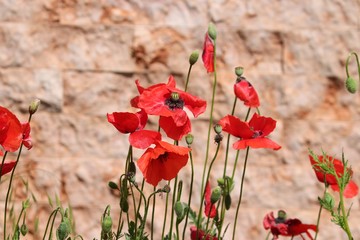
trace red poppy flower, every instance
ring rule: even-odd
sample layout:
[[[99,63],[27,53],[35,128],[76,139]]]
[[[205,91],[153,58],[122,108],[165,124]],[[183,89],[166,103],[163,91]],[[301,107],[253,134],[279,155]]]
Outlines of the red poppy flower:
[[[202,58],[205,68],[206,68],[208,73],[214,72],[214,45],[208,33],[206,33],[203,48]]]
[[[32,139],[30,135],[31,130],[30,125],[28,122],[21,124],[23,133],[23,138],[22,142],[27,149],[29,150],[31,149],[33,145],[32,144]]]
[[[151,184],[155,187],[162,179],[166,180],[170,180],[176,177],[181,168],[185,166],[188,160],[188,154],[190,150],[189,148],[178,146],[172,145],[166,142],[158,141],[154,148],[148,148],[145,152],[139,159],[137,162],[139,168],[143,174],[146,181]]]
[[[250,107],[259,107],[260,103],[257,92],[250,82],[248,82],[243,76],[237,78],[236,82],[234,85],[234,92],[237,98],[244,102],[244,105]]]
[[[233,144],[233,148],[238,149],[245,149],[246,147],[257,148],[268,148],[272,149],[277,150],[281,148],[281,146],[266,137],[276,128],[276,121],[271,118],[261,116],[255,113],[249,123],[242,121],[236,117],[231,115],[228,115],[220,120],[219,123],[222,127],[222,130],[236,137],[241,139]]]
[[[197,229],[196,226],[191,226],[190,229],[190,234],[191,240],[217,240],[219,239],[215,236],[211,236],[210,234],[206,234],[203,230]]]
[[[5,151],[14,152],[19,148],[22,142],[23,138],[23,131],[22,126],[17,117],[7,109],[3,107],[0,106],[0,144],[4,149]]]
[[[324,174],[324,172],[316,165],[317,163],[314,158],[310,155],[309,154],[310,161],[317,177],[319,181],[324,183],[326,179],[326,183],[330,185],[333,190],[339,192],[339,187],[336,180],[335,176],[330,174]],[[343,162],[330,156],[326,156],[320,155],[316,157],[318,158],[319,162],[326,162],[331,166],[332,164],[334,168],[338,177],[342,176],[344,172],[344,167]],[[357,185],[354,181],[350,180],[348,184],[346,186],[344,190],[344,197],[349,198],[355,197],[358,193],[358,187]],[[347,169],[351,172],[351,176],[353,174],[352,173],[351,169]]]
[[[278,239],[278,236],[298,236],[298,235],[303,239],[305,240],[304,236],[302,236],[302,234],[306,234],[309,238],[309,239],[313,239],[309,232],[309,230],[317,231],[317,229],[316,225],[310,224],[303,224],[300,220],[295,218],[293,219],[287,219],[284,217],[280,217],[274,218],[274,216],[273,212],[271,212],[265,216],[263,221],[263,225],[266,230],[270,229],[270,230],[273,235],[273,239]],[[284,211],[280,211],[278,212],[282,212]]]
[[[140,96],[135,101],[133,98],[133,104],[139,108],[143,109],[147,114],[160,116],[159,125],[165,132],[167,136],[175,140],[180,140],[183,136],[191,131],[191,124],[186,112],[184,111],[184,107],[191,111],[195,118],[206,110],[206,101],[191,95],[188,93],[177,89],[173,76],[170,76],[167,84],[158,84],[155,86],[145,89],[141,87],[139,88]]]
[[[114,127],[120,132],[125,134],[130,133],[129,137],[129,141],[132,146],[139,148],[144,149],[148,147],[157,141],[161,140],[161,134],[155,131],[145,130],[142,129],[145,127],[147,120],[147,114],[142,110],[136,113],[122,112],[114,112],[110,114],[107,114],[107,118],[109,123],[113,124]]]
[[[205,203],[205,209],[204,211],[206,216],[210,218],[214,218],[217,215],[216,206],[215,204],[211,204],[211,189],[209,181],[208,181],[205,188],[205,200],[204,205]]]

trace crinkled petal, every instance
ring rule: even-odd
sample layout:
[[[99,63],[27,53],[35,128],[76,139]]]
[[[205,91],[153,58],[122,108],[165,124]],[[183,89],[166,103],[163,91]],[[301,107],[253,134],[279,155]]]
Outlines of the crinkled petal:
[[[260,136],[264,137],[267,136],[275,129],[276,125],[276,121],[273,119],[269,117],[265,117],[261,116],[256,113],[255,112],[249,123],[250,128],[251,128],[255,131],[261,131],[262,133]]]
[[[214,72],[214,45],[211,39],[208,34],[209,33],[206,33],[203,48],[202,59],[205,67],[208,73]]]
[[[139,119],[137,115],[133,113],[125,112],[114,112],[110,114],[108,112],[107,117],[107,119],[109,123],[113,124],[114,127],[119,131],[124,134],[129,133],[136,131],[139,125]]]
[[[20,124],[22,125],[23,133],[23,140],[22,142],[27,149],[29,150],[31,149],[33,145],[32,144],[32,139],[30,135],[31,130],[30,125],[28,122]]]
[[[194,96],[188,93],[182,91],[178,91],[180,95],[180,96],[183,100],[185,105],[183,105],[193,113],[194,117],[197,117],[204,112],[205,112],[207,104],[208,103],[204,100]]]
[[[257,148],[266,148],[276,150],[278,150],[282,147],[273,141],[267,138],[255,138],[253,139],[246,139],[240,140],[236,142],[233,144],[233,148],[238,150],[248,148],[246,147]]]
[[[234,92],[237,98],[239,98],[242,102],[243,100],[244,105],[250,107],[258,107],[260,106],[260,102],[258,96],[258,95],[255,89],[250,82],[249,82],[245,79],[242,80],[234,84]]]
[[[174,117],[163,117],[161,116],[159,120],[159,124],[162,129],[163,129],[168,137],[174,140],[181,140],[183,136],[191,132],[191,123],[188,117],[186,119],[187,121],[182,125],[178,126],[178,125],[173,118]]]
[[[222,127],[222,130],[236,137],[243,138],[251,138],[253,135],[253,131],[252,131],[247,123],[242,121],[238,118],[234,116],[230,115],[227,115],[220,120],[219,123]]]
[[[165,104],[166,99],[170,97],[171,93],[169,89],[167,87],[163,86],[159,86],[150,90],[146,90],[139,96],[138,107],[145,110],[146,113],[150,115],[165,116],[169,116],[173,115],[173,113]]]
[[[22,141],[23,135],[22,127],[17,117],[7,109],[3,107],[0,106],[0,135],[1,133],[0,140],[1,140],[0,145],[2,145],[5,151],[14,152],[20,147]]]
[[[354,181],[350,180],[348,184],[346,186],[343,193],[345,198],[352,198],[356,196],[357,196],[358,192],[358,187],[356,183]],[[330,185],[333,190],[339,192],[340,190],[338,186],[339,185]]]
[[[1,172],[1,176],[5,175],[5,174],[10,172],[14,167],[16,163],[16,161],[7,161],[9,162],[5,162],[2,166]],[[0,166],[1,168],[1,163]]]
[[[140,130],[134,132],[129,135],[129,141],[131,146],[142,149],[146,149],[148,147],[152,144],[154,144],[159,141],[161,140],[161,135],[160,133],[156,131],[146,130]]]

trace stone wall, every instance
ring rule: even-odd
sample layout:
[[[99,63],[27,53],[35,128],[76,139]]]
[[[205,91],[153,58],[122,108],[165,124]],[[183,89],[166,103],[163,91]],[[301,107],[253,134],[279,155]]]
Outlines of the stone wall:
[[[123,171],[128,145],[127,136],[121,135],[106,121],[106,113],[131,110],[129,101],[137,92],[134,82],[138,78],[144,86],[166,81],[170,73],[174,75],[180,87],[184,85],[188,66],[188,57],[193,50],[202,48],[203,39],[209,22],[214,22],[218,30],[217,64],[219,85],[215,105],[215,120],[230,112],[233,100],[234,66],[245,66],[245,75],[259,93],[262,113],[277,120],[277,127],[271,137],[283,147],[277,152],[266,150],[251,150],[245,182],[245,191],[238,224],[238,239],[265,239],[266,233],[262,226],[263,215],[284,208],[290,217],[298,217],[307,223],[315,223],[318,209],[317,196],[322,195],[322,186],[317,182],[308,160],[308,147],[320,154],[321,149],[339,157],[343,149],[353,168],[355,181],[360,184],[360,94],[351,95],[344,90],[345,61],[350,51],[360,52],[360,0],[276,0],[240,1],[232,0],[200,1],[182,0],[165,1],[113,0],[52,0],[16,1],[0,0],[0,86],[1,105],[9,108],[24,120],[29,102],[35,98],[41,99],[42,104],[32,123],[33,149],[22,156],[17,177],[29,179],[29,187],[38,200],[28,215],[29,219],[39,215],[42,226],[49,211],[47,196],[54,198],[56,193],[66,206],[71,205],[76,221],[76,231],[87,239],[100,236],[99,218],[107,204],[111,204],[114,216],[117,220],[118,200],[116,194],[110,192],[106,184],[110,180],[116,181]],[[195,140],[193,147],[196,171],[201,174],[209,111],[193,121]],[[210,101],[212,76],[208,75],[200,61],[194,66],[189,91]],[[327,219],[322,221],[319,239],[346,239],[344,234]],[[347,201],[353,204],[350,224],[356,239],[360,237],[359,197]],[[234,200],[239,195],[238,190],[244,156],[242,152],[237,168]],[[243,117],[247,109],[239,103],[235,114]],[[215,168],[221,169],[225,144]],[[20,188],[15,191],[20,202],[25,192]],[[213,181],[222,174],[220,170],[213,172]],[[188,166],[180,175],[186,177],[190,174]],[[355,64],[351,64],[351,71],[356,78]],[[231,239],[231,226],[224,239]],[[158,203],[162,209],[165,199],[159,198]],[[156,129],[156,120],[152,118],[151,126]],[[136,158],[141,155],[142,151],[135,151]],[[231,163],[235,154],[232,150],[230,157]],[[194,192],[199,193],[199,181]],[[233,222],[232,212],[227,221]]]

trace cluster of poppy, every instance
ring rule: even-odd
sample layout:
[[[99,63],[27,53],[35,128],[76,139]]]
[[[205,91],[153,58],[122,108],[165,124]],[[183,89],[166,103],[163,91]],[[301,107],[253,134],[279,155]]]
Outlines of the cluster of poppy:
[[[27,122],[21,123],[15,115],[6,108],[0,106],[0,144],[5,152],[14,152],[18,150],[22,144],[28,149],[32,149],[32,143],[30,133],[30,124]],[[7,161],[0,165],[1,171],[1,176],[9,172],[15,167],[16,161]],[[0,156],[4,156],[4,152],[0,149]]]

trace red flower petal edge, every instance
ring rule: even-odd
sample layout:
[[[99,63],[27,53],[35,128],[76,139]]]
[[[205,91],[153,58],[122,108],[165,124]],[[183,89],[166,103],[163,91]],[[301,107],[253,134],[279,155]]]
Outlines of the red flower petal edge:
[[[19,121],[17,117],[7,109],[3,107],[0,106],[0,144],[4,149],[5,151],[14,152],[19,148],[22,142],[23,138],[23,131],[22,126]]]
[[[214,45],[208,33],[206,33],[203,48],[202,59],[205,67],[208,73],[214,72]]]

